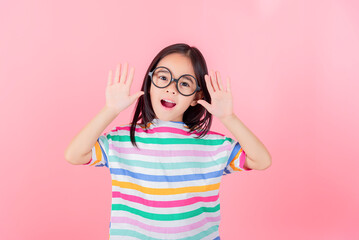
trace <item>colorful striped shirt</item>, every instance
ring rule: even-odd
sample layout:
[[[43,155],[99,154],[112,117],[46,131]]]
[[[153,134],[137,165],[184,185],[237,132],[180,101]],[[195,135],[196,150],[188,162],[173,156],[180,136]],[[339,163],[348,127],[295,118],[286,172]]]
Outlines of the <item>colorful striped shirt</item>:
[[[173,239],[180,240],[219,239],[220,210],[219,189],[222,176],[237,171],[250,171],[243,167],[246,155],[238,142],[222,134],[210,130],[203,138],[193,138],[200,134],[196,132],[189,133],[189,128],[184,122],[166,121],[155,118],[148,126],[147,132],[142,124],[136,124],[135,137],[138,148],[133,146],[130,139],[130,124],[115,127],[107,133],[100,136],[92,149],[92,159],[85,165],[109,168],[112,181],[112,199],[111,216],[109,230],[109,239],[113,240],[117,239],[166,240]]]

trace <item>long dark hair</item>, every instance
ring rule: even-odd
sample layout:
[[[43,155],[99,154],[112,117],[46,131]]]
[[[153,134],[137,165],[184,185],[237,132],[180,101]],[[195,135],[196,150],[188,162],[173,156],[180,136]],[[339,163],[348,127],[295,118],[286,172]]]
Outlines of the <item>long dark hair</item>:
[[[190,58],[194,71],[203,95],[202,99],[211,104],[211,98],[205,82],[204,75],[208,73],[206,62],[201,52],[195,47],[191,47],[187,44],[183,43],[178,43],[166,47],[159,52],[152,61],[147,70],[141,89],[145,93],[137,99],[136,108],[131,125],[130,132],[130,137],[132,144],[138,148],[135,139],[135,131],[137,122],[141,120],[140,124],[144,124],[146,132],[147,131],[148,123],[152,121],[156,116],[152,107],[149,91],[151,84],[151,80],[147,73],[153,70],[161,59],[170,54],[175,53],[180,53]],[[184,112],[183,121],[189,128],[189,132],[196,131],[200,133],[196,138],[200,138],[206,135],[211,126],[212,120],[212,114],[207,111],[201,104],[196,104],[195,106],[191,106]]]

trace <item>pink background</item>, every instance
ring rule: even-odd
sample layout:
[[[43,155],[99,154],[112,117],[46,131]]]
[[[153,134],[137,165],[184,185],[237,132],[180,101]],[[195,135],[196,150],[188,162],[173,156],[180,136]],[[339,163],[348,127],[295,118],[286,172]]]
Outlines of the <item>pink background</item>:
[[[236,173],[223,177],[221,187],[221,240],[296,239],[359,239],[359,162],[358,158],[359,86],[359,1],[340,0],[324,1],[314,0],[179,1],[1,1],[0,14],[0,66],[1,146],[2,152],[0,174],[0,239],[107,239],[111,205],[111,181],[108,169],[85,166],[74,166],[64,160],[64,151],[71,140],[104,106],[108,71],[120,63],[127,61],[136,68],[132,92],[139,90],[146,70],[154,56],[165,46],[179,42],[185,42],[199,48],[205,56],[209,69],[220,71],[222,77],[231,76],[236,114],[253,133],[265,144],[272,156],[272,165],[268,170]],[[134,104],[118,116],[106,130],[129,121]],[[234,137],[215,118],[212,130]]]

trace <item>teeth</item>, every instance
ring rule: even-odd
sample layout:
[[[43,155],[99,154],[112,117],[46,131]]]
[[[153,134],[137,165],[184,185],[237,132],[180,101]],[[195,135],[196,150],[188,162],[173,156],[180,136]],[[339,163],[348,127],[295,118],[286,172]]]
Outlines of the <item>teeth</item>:
[[[164,101],[171,103],[176,103],[171,101],[169,101],[171,100],[161,99]]]

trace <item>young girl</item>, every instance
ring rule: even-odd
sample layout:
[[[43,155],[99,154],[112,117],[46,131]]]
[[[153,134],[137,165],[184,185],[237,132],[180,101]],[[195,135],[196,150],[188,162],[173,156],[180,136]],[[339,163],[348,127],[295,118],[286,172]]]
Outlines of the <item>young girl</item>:
[[[141,90],[131,96],[129,95],[134,73],[133,67],[127,75],[128,67],[126,63],[120,72],[121,65],[117,66],[114,81],[110,70],[106,92],[106,105],[101,111],[71,142],[65,153],[66,160],[71,163],[93,166],[106,166],[110,170],[112,181],[112,207],[109,234],[111,239],[139,239],[143,240],[172,239],[196,240],[201,239],[219,239],[220,208],[219,189],[222,176],[237,171],[264,170],[272,164],[270,154],[264,146],[243,124],[233,112],[229,78],[227,78],[227,89],[223,86],[218,72],[208,74],[206,62],[199,50],[186,44],[175,44],[165,48],[157,54],[147,70]],[[104,130],[116,117],[121,112],[132,104],[138,99],[132,123],[116,127],[107,133],[100,135]],[[235,135],[236,141],[217,132],[209,131],[213,114]]]

